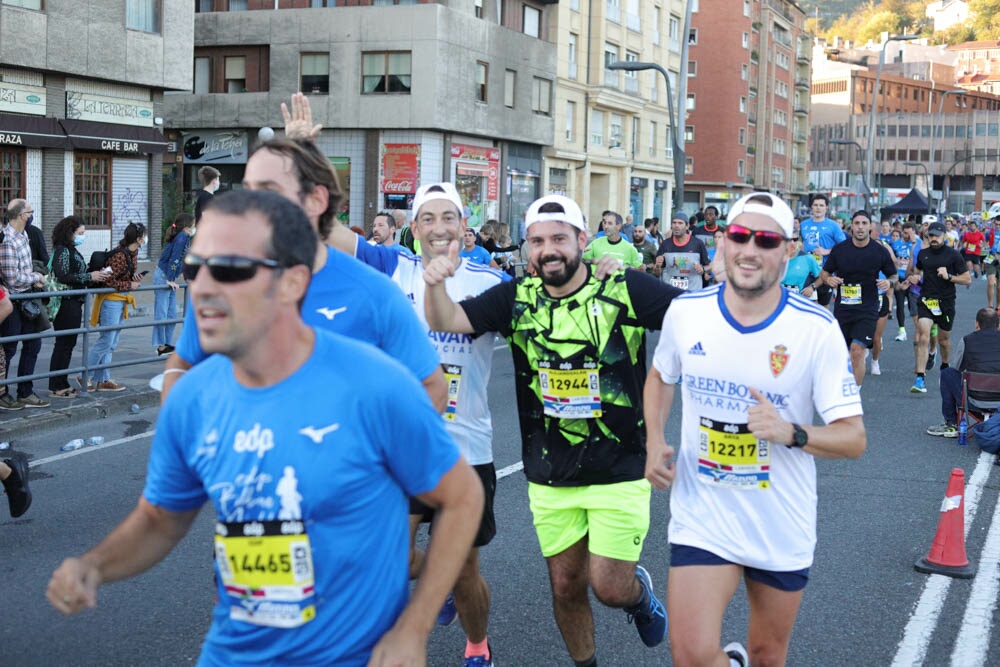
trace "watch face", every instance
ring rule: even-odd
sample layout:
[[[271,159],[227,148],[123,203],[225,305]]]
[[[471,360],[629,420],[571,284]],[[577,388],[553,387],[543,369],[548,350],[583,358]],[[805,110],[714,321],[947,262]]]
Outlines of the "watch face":
[[[808,440],[808,433],[802,428],[796,425],[795,430],[795,435],[794,437],[796,445],[801,447],[806,445]]]

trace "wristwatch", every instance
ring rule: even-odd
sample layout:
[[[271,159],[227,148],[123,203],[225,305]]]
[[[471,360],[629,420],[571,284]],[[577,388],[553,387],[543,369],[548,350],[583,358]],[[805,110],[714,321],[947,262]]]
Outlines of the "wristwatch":
[[[794,430],[793,441],[787,446],[790,448],[801,448],[807,445],[808,441],[808,433],[799,424],[792,424]]]

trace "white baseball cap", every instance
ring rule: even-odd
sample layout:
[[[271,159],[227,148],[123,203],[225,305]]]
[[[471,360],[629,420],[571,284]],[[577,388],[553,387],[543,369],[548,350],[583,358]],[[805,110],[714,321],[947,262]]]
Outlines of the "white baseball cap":
[[[413,204],[414,220],[423,205],[430,201],[442,199],[451,202],[457,209],[460,215],[463,211],[463,204],[456,188],[451,182],[442,182],[424,185],[419,188],[414,198]]]
[[[727,224],[733,224],[738,216],[744,213],[754,213],[763,215],[775,221],[781,228],[787,238],[792,238],[794,231],[794,214],[786,202],[770,192],[752,192],[740,198],[731,208],[727,217]],[[750,201],[758,198],[765,198],[770,201],[770,205],[759,201]]]
[[[582,213],[576,202],[569,198],[561,195],[548,195],[534,201],[527,210],[525,217],[526,228],[537,222],[543,222],[550,221],[567,223],[582,231],[586,231],[586,226],[584,222]],[[562,210],[557,212],[540,212],[539,209],[546,204],[557,204]]]

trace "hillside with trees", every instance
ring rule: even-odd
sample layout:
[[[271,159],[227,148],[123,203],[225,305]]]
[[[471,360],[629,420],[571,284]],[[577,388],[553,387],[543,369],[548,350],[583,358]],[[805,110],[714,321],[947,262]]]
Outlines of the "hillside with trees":
[[[933,22],[926,17],[927,2],[908,0],[853,0],[801,0],[797,3],[808,14],[807,28],[811,33],[826,38],[829,42],[834,36],[860,43],[878,39],[881,32],[888,32],[893,34],[916,33],[928,38],[931,44],[954,44],[974,40],[1000,40],[1000,0],[969,0],[970,18],[966,25],[954,26],[949,30],[933,33]]]

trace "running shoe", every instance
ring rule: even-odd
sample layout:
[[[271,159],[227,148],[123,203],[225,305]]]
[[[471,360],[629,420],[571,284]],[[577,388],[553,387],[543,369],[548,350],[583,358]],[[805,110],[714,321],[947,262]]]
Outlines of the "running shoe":
[[[910,390],[911,393],[927,393],[925,377],[916,377],[913,385]]]
[[[744,646],[738,642],[732,642],[724,647],[723,649],[726,654],[731,660],[735,660],[742,667],[749,667],[750,664],[748,654]]]
[[[455,606],[453,593],[449,593],[437,617],[437,625],[448,626],[454,623],[458,614]]]
[[[23,454],[18,453],[3,461],[10,467],[11,472],[7,479],[2,481],[2,485],[8,497],[9,507],[11,517],[16,518],[24,514],[30,507],[32,500],[28,477],[29,475],[27,459]]]
[[[926,429],[926,433],[933,436],[939,436],[953,438],[957,437],[957,425],[946,422],[941,424],[929,427]]]
[[[900,327],[897,336],[893,339],[896,341],[907,341],[907,335],[905,327]]]
[[[493,656],[492,648],[490,645],[489,650],[489,657],[482,655],[464,657],[463,667],[495,667]]]
[[[636,577],[648,597],[648,607],[641,609],[634,607],[626,608],[627,617],[629,623],[635,622],[636,628],[643,643],[648,647],[654,647],[660,644],[666,637],[668,624],[665,608],[655,595],[651,578],[646,569],[641,566],[636,566]]]
[[[871,367],[870,374],[873,376],[877,376],[881,375],[880,365],[878,360],[871,360]]]
[[[925,370],[930,370],[934,367],[936,354],[934,353],[929,353],[927,361],[925,365]]]

